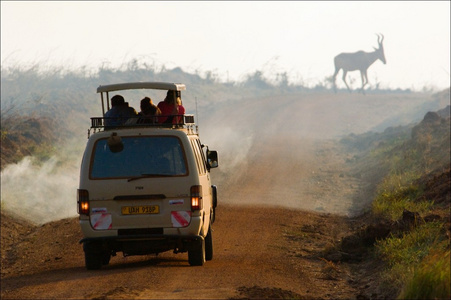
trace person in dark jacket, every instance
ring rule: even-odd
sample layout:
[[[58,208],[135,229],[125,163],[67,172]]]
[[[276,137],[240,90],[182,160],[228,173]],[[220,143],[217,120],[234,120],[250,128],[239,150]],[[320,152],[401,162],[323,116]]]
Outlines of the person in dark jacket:
[[[111,98],[111,102],[112,108],[105,113],[104,117],[104,121],[105,127],[110,127],[119,126],[125,124],[129,118],[137,116],[136,110],[128,105],[128,104],[121,95],[116,95]]]

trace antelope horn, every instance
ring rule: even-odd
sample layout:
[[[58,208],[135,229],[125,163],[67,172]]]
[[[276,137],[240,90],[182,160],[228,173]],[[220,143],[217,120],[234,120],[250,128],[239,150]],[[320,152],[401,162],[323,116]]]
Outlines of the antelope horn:
[[[381,34],[376,34],[378,37],[378,44],[381,45],[384,39],[384,36]]]

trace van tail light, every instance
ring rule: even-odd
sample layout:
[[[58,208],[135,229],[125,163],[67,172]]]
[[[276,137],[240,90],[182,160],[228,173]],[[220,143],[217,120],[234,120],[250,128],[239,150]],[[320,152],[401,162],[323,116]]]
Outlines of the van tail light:
[[[193,211],[202,209],[202,186],[200,185],[194,185],[196,186],[192,186],[190,190],[191,204],[191,210]]]
[[[89,215],[90,206],[89,203],[89,194],[87,190],[82,189],[78,189],[77,191],[78,197],[78,201],[77,199],[78,205],[78,213],[81,215]]]

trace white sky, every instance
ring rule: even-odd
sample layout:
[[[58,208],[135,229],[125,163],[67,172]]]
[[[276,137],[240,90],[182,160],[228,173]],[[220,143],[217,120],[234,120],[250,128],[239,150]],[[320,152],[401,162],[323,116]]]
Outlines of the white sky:
[[[287,72],[291,82],[302,83],[311,86],[323,81],[334,72],[333,57],[341,52],[372,51],[377,45],[376,32],[385,35],[384,45],[387,64],[377,61],[369,68],[368,75],[371,84],[380,83],[381,88],[409,88],[420,91],[423,87],[441,89],[450,87],[450,1],[370,1],[366,2],[286,1],[218,1],[135,1],[97,1],[47,1],[1,1],[1,58],[2,68],[15,65],[41,64],[76,69],[82,66],[97,68],[103,64],[112,67],[118,67],[134,58],[159,66],[164,65],[168,68],[179,67],[188,72],[197,72],[201,75],[210,70],[225,80],[243,80],[247,74],[260,70],[268,77],[272,74]],[[355,86],[361,85],[359,73],[351,72],[356,79]]]

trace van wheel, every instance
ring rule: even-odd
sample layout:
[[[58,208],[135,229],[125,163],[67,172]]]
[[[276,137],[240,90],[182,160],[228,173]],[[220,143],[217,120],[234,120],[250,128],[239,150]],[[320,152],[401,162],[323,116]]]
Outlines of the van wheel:
[[[105,260],[105,256],[100,253],[85,251],[85,265],[88,270],[95,270],[100,269]]]
[[[212,260],[213,256],[213,248],[212,235],[211,224],[210,226],[207,235],[205,239],[205,249],[206,255],[205,253],[206,259],[206,261],[208,261]]]
[[[111,257],[111,254],[109,252],[105,252],[104,254],[103,252],[102,259],[102,265],[108,265],[110,261]]]
[[[188,260],[190,265],[193,266],[201,266],[205,263],[206,259],[205,252],[205,240],[201,239],[196,247],[190,250],[188,250]]]

